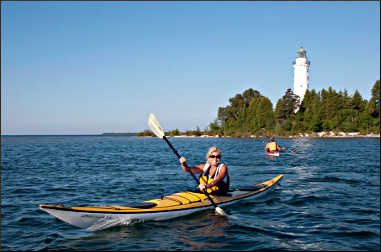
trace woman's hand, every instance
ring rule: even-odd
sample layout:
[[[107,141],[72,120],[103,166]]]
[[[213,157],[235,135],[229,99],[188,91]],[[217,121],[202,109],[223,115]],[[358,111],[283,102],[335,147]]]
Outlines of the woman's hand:
[[[206,186],[205,185],[201,183],[201,184],[198,185],[198,188],[201,189],[199,190],[203,192],[206,188]]]
[[[180,160],[181,165],[183,165],[187,162],[186,161],[185,157],[180,157],[179,162]]]

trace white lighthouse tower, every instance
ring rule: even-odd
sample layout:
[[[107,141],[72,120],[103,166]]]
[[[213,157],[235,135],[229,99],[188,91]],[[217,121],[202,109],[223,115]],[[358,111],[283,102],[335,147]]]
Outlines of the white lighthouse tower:
[[[301,48],[297,50],[297,57],[295,61],[293,62],[294,72],[294,94],[298,95],[300,98],[299,105],[300,105],[304,97],[305,93],[308,88],[309,82],[309,73],[308,75],[310,63],[307,58],[305,48],[304,50],[302,46]]]

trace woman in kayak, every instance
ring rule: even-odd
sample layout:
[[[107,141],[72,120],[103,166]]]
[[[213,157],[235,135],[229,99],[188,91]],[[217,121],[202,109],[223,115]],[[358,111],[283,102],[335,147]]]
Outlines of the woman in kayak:
[[[265,149],[266,152],[269,153],[279,152],[279,151],[287,149],[285,147],[281,147],[275,142],[274,138],[271,137],[270,140],[270,142],[266,144]]]
[[[208,193],[216,195],[226,195],[228,191],[230,183],[230,178],[228,174],[228,167],[224,164],[220,163],[221,157],[221,152],[219,148],[213,145],[208,151],[206,155],[206,160],[207,160],[205,164],[201,164],[197,166],[187,168],[185,165],[186,161],[185,157],[181,157],[179,160],[182,168],[185,172],[189,172],[188,169],[189,169],[194,173],[200,174],[198,189],[203,192],[206,189]]]

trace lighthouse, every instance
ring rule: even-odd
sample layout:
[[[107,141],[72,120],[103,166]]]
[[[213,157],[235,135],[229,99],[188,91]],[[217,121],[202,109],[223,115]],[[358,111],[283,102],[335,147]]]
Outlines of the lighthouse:
[[[306,54],[306,50],[302,47],[297,50],[297,57],[295,61],[293,62],[294,72],[294,94],[298,95],[300,98],[299,103],[299,107],[303,100],[305,93],[308,88],[309,82],[309,73],[308,75],[310,63],[307,58]]]

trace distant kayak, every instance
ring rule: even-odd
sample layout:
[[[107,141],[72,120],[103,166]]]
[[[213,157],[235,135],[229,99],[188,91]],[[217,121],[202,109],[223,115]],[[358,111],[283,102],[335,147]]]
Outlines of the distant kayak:
[[[266,152],[266,155],[271,156],[278,156],[281,154],[278,152]]]
[[[127,204],[123,206],[74,206],[52,205],[39,205],[40,209],[52,215],[57,218],[74,226],[90,230],[98,230],[121,224],[128,224],[135,220],[144,221],[158,221],[170,219],[190,214],[199,211],[207,209],[213,209],[214,207],[205,194],[188,191],[176,193],[159,198],[138,203],[131,204]],[[275,187],[283,177],[282,174],[274,178],[261,183],[244,187],[234,189],[230,189],[228,195],[224,196],[219,196],[211,195],[214,202],[220,206],[225,206],[246,198],[253,198],[264,195]]]

